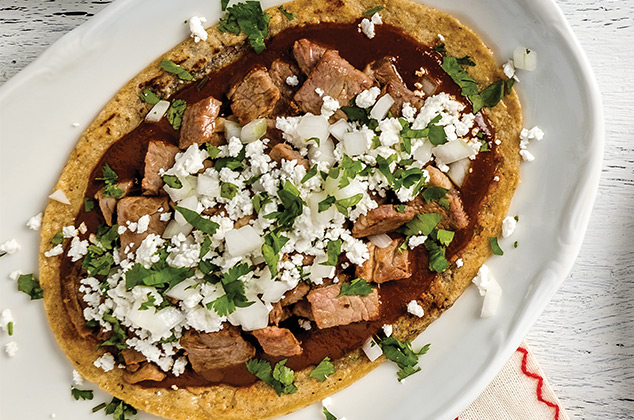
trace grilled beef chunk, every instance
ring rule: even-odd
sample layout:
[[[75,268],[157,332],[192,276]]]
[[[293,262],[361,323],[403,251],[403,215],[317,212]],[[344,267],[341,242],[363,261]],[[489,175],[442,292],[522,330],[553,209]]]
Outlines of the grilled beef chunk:
[[[262,329],[252,331],[252,334],[255,336],[265,353],[271,356],[279,356],[288,357],[297,355],[302,353],[302,349],[300,343],[290,330],[283,328],[279,328],[275,326],[269,326]]]
[[[395,58],[391,57],[385,57],[369,64],[364,71],[366,73],[378,81],[383,88],[381,93],[388,93],[395,100],[390,110],[394,115],[401,116],[402,107],[405,102],[409,102],[414,107],[418,109],[423,105],[423,100],[415,95],[406,85],[397,70],[395,64]]]
[[[438,202],[426,202],[419,196],[414,199],[410,204],[415,209],[417,213],[437,213],[443,215],[443,218],[437,227],[445,229],[456,230],[465,228],[469,223],[468,216],[464,210],[463,204],[458,190],[453,185],[447,176],[439,170],[433,166],[427,166],[426,169],[430,175],[429,185],[443,188],[448,190],[446,197],[449,202],[449,208],[442,207]]]
[[[159,382],[166,378],[166,374],[159,369],[155,364],[151,363],[143,363],[140,367],[133,372],[128,371],[124,371],[123,376],[124,380],[129,383],[133,384],[144,381],[150,381]]]
[[[299,66],[302,72],[309,76],[313,69],[323,56],[327,49],[324,47],[305,39],[301,39],[296,41],[293,47],[293,55]]]
[[[160,174],[160,170],[166,170],[172,167],[175,161],[175,156],[179,151],[178,147],[162,141],[151,141],[148,145],[148,150],[145,156],[145,162],[144,177],[141,184],[145,195],[158,195],[164,183]]]
[[[282,160],[292,161],[293,160],[297,161],[297,164],[304,166],[308,171],[310,168],[310,164],[308,160],[302,156],[299,152],[292,148],[293,147],[286,143],[279,143],[272,148],[269,153],[271,159],[275,161],[281,165]]]
[[[211,333],[193,332],[189,331],[184,334],[180,341],[181,346],[187,351],[187,356],[194,370],[199,373],[204,375],[204,372],[229,366],[244,363],[249,360],[255,355],[255,351],[254,347],[242,338],[238,328],[226,324],[223,329],[217,332]]]
[[[297,316],[301,318],[305,318],[310,320],[314,320],[314,319],[310,303],[307,300],[303,299],[295,303],[292,307],[292,314]]]
[[[349,324],[354,322],[374,320],[379,316],[379,301],[378,292],[376,288],[367,296],[347,295],[338,297],[341,288],[341,284],[333,284],[328,286],[315,289],[308,293],[307,298],[310,303],[315,322],[320,329]]]
[[[320,114],[323,100],[322,96],[329,96],[337,100],[340,105],[347,105],[354,96],[364,90],[370,88],[373,84],[372,80],[364,73],[355,68],[351,64],[341,57],[337,51],[333,50],[327,50],[316,65],[306,81],[295,95],[294,99],[298,104],[301,110],[305,112],[310,112],[314,114]],[[316,89],[322,89],[323,95],[318,94]]]
[[[273,82],[268,72],[262,68],[255,68],[248,73],[243,81],[234,86],[228,93],[228,97],[232,101],[231,108],[234,114],[243,126],[256,118],[268,116],[274,109],[281,95],[279,89]]]
[[[132,365],[137,365],[142,363],[146,361],[146,357],[140,352],[130,348],[125,349],[121,350],[121,354],[124,360],[125,365],[128,367]]]
[[[136,196],[134,197],[126,197],[120,200],[117,205],[117,212],[118,224],[121,226],[127,226],[127,222],[136,223],[142,216],[149,215],[149,224],[147,228],[144,232],[139,233],[138,230],[134,232],[127,228],[120,236],[121,244],[120,252],[122,260],[130,252],[134,252],[145,238],[151,233],[161,235],[169,222],[160,220],[161,213],[169,210],[169,206],[167,197],[152,197]]]
[[[210,140],[214,131],[216,120],[219,114],[222,103],[211,96],[187,107],[184,113],[180,132],[179,147],[184,150],[195,143],[201,144]]]
[[[113,217],[115,209],[117,205],[117,199],[113,197],[106,197],[102,188],[93,197],[98,201],[99,207],[107,225],[112,226],[113,222]],[[128,180],[117,183],[117,188],[123,191],[122,197],[124,197],[132,190],[134,182],[133,180]]]
[[[289,115],[289,109],[292,108],[291,102],[294,94],[299,88],[300,83],[296,86],[292,86],[287,83],[287,78],[295,76],[301,78],[300,70],[295,64],[277,59],[270,65],[269,74],[274,84],[280,91],[280,99],[277,103],[271,115]]]
[[[371,242],[367,244],[370,258],[364,262],[362,266],[357,266],[356,271],[356,277],[362,278],[369,282],[382,283],[394,280],[409,278],[412,274],[408,249],[400,250],[399,248],[404,241],[401,239],[395,239],[385,248],[380,248],[376,246]]]
[[[413,219],[417,212],[414,207],[406,205],[405,209],[402,213],[397,210],[396,205],[388,204],[383,204],[371,210],[365,215],[361,215],[354,224],[352,230],[353,237],[358,238],[385,233],[394,231],[399,227]]]
[[[291,313],[289,309],[283,307],[280,302],[273,303],[273,307],[269,314],[269,324],[277,326],[283,321],[291,316]]]
[[[279,301],[282,306],[287,306],[295,303],[302,299],[310,290],[310,286],[304,282],[300,282],[295,288],[285,293],[284,297]]]

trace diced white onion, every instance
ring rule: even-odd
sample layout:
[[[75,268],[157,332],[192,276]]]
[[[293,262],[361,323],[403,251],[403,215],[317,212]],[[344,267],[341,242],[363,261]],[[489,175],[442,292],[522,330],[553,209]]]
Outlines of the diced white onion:
[[[148,113],[145,118],[146,121],[151,122],[156,122],[160,121],[169,108],[170,106],[170,101],[161,100],[156,103]]]
[[[56,189],[50,196],[49,194],[49,198],[53,200],[67,205],[71,204],[70,201],[65,194],[61,189]]]
[[[369,150],[369,146],[365,134],[356,130],[355,132],[345,133],[343,135],[343,145],[348,155],[352,156],[356,156],[361,155],[365,153]]]
[[[132,325],[138,326],[146,330],[150,331],[155,338],[159,338],[165,335],[174,327],[185,319],[178,309],[171,307],[165,308],[157,312],[155,308],[151,307],[145,310],[141,310],[135,307],[128,314],[128,318]]]
[[[452,163],[449,166],[449,170],[446,175],[451,179],[456,186],[462,187],[465,178],[468,172],[471,163],[471,159],[465,158]]]
[[[342,118],[329,127],[329,131],[331,135],[337,139],[338,141],[342,141],[344,134],[350,130],[350,127],[347,121]]]
[[[311,146],[309,149],[309,155],[310,159],[314,162],[324,162],[330,167],[335,163],[336,159],[334,155],[334,150],[335,146],[331,138],[326,138],[325,140],[321,140],[319,146],[315,147],[311,141]]]
[[[338,200],[349,198],[355,196],[359,194],[367,194],[367,189],[356,179],[352,179],[348,185],[341,189],[337,188],[332,195]],[[337,180],[337,186],[339,181]]]
[[[234,137],[240,138],[241,137],[242,127],[237,123],[233,121],[229,120],[225,120],[224,123],[224,129],[225,137],[228,141],[229,140]]]
[[[392,240],[389,235],[388,235],[384,233],[383,234],[373,235],[369,236],[368,238],[373,244],[382,249],[388,247],[392,242]]]
[[[420,82],[422,86],[422,89],[426,96],[432,96],[435,92],[438,87],[438,84],[432,79],[427,76],[423,76]]]
[[[488,276],[488,284],[486,294],[484,298],[483,304],[481,312],[481,318],[485,318],[493,316],[497,313],[497,311],[502,294],[502,290],[500,286],[492,276]]]
[[[380,357],[383,353],[381,348],[375,340],[371,337],[364,343],[362,348],[364,352],[370,361],[374,361]]]
[[[251,299],[254,303],[247,307],[241,308],[236,308],[236,310],[227,317],[228,321],[232,324],[241,327],[243,331],[251,331],[267,327],[269,319],[268,315],[270,311],[265,304],[256,298],[255,299]]]
[[[415,149],[413,153],[413,158],[422,164],[424,164],[430,161],[432,156],[432,151],[433,147],[434,147],[432,143],[428,141],[424,141],[424,143]]]
[[[303,116],[297,127],[297,133],[302,139],[307,140],[314,137],[319,138],[321,144],[323,144],[329,136],[329,127],[330,127],[327,117],[319,115],[306,114],[308,115]]]
[[[250,143],[259,139],[266,133],[267,129],[267,122],[265,118],[261,118],[252,121],[245,125],[241,130],[240,138],[243,143]]]
[[[328,195],[324,192],[317,192],[308,196],[306,200],[308,206],[309,206],[314,225],[321,226],[329,224],[331,220],[335,217],[336,211],[335,207],[331,206],[327,209],[325,211],[319,212],[319,202],[323,201]]]
[[[184,177],[178,177],[181,182],[182,186],[181,188],[173,188],[167,185],[164,185],[163,189],[167,192],[171,200],[175,202],[179,202],[191,196],[195,196],[197,187],[197,177],[191,176]]]
[[[435,146],[432,150],[433,155],[447,165],[456,161],[475,155],[475,151],[462,140],[454,140],[441,145]]]
[[[197,179],[198,179],[196,190],[197,194],[215,198],[220,196],[221,191],[221,187],[220,183],[218,179],[204,174],[200,174]]]
[[[394,99],[388,94],[383,95],[375,104],[370,112],[370,116],[375,119],[379,121],[385,118],[391,107],[394,103]]]
[[[313,263],[310,268],[310,273],[309,278],[311,282],[318,284],[322,284],[324,278],[333,278],[335,271],[335,266],[329,266],[323,265],[321,264],[327,261],[327,256],[321,255],[314,259]]]
[[[181,233],[186,236],[193,230],[193,226],[188,223],[182,225],[175,220],[171,220],[167,226],[165,230],[161,236],[166,239],[170,239],[176,236]]]
[[[198,283],[193,279],[186,279],[167,291],[165,295],[174,299],[184,300],[198,293],[198,292],[194,286]]]
[[[523,46],[519,46],[514,50],[513,59],[515,68],[524,70],[531,71],[535,70],[537,66],[537,55],[536,51],[527,48]]]
[[[178,203],[178,206],[194,211],[198,211],[198,206],[199,204],[197,196],[194,194],[182,200]],[[184,217],[179,211],[175,211],[175,219],[179,224],[184,225],[188,223]]]
[[[246,225],[238,229],[234,229],[227,232],[225,236],[226,248],[230,255],[234,257],[245,255],[262,247],[263,243],[263,239],[252,226]]]

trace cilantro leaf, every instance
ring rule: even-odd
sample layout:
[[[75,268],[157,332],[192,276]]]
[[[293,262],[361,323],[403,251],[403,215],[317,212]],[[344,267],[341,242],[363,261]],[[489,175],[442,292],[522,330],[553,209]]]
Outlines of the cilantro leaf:
[[[186,279],[190,277],[194,274],[194,270],[187,267],[173,267],[168,265],[156,264],[149,269],[145,268],[142,264],[136,263],[125,273],[126,281],[126,288],[129,290],[139,285],[159,287],[169,289]]]
[[[468,98],[472,102],[474,115],[483,107],[483,103],[479,93],[477,84],[475,81],[460,65],[457,58],[445,56],[441,65],[442,69],[446,72],[461,89],[462,95]]]
[[[268,203],[271,203],[272,201],[268,194],[269,193],[263,192],[262,193],[256,194],[252,197],[252,203],[253,207],[257,214],[258,213],[259,213],[262,207]]]
[[[302,184],[309,180],[316,175],[318,170],[317,165],[313,165],[310,169],[302,179],[301,182]]]
[[[271,232],[264,236],[264,243],[262,246],[262,254],[273,278],[278,274],[277,264],[278,264],[280,258],[279,253],[284,245],[289,241],[289,238],[278,234],[274,232]]]
[[[108,346],[113,346],[120,350],[124,349],[128,347],[125,342],[128,338],[125,330],[121,326],[119,320],[113,316],[111,312],[104,313],[103,320],[111,324],[112,326],[112,335],[105,341],[101,343],[97,349]]]
[[[428,213],[426,214],[418,214],[409,222],[404,225],[397,230],[406,236],[423,235],[428,236],[432,231],[442,219],[442,215],[435,213]]]
[[[480,93],[484,107],[491,107],[495,106],[498,102],[502,100],[505,94],[505,84],[504,80],[499,80],[494,82],[486,88]]]
[[[148,88],[146,88],[141,92],[139,93],[139,97],[142,101],[147,103],[151,105],[154,105],[160,101],[160,99],[153,91]]]
[[[220,225],[210,220],[204,218],[196,212],[192,210],[182,207],[178,206],[174,209],[183,215],[186,221],[192,225],[195,228],[203,232],[213,236]]]
[[[147,296],[147,300],[140,305],[139,310],[147,310],[151,307],[155,306],[156,300],[153,294],[148,292]]]
[[[502,256],[504,253],[500,246],[499,247],[498,238],[496,237],[490,237],[490,245],[494,255]]]
[[[62,243],[64,239],[63,233],[61,232],[57,232],[53,237],[51,240],[51,243],[55,245],[58,245]]]
[[[295,15],[293,14],[295,13],[288,12],[282,5],[278,7],[278,10],[290,21],[294,20]]]
[[[82,390],[72,386],[71,389],[71,393],[74,399],[77,400],[81,399],[84,400],[91,400],[95,397],[92,390]]]
[[[331,359],[329,357],[325,357],[308,375],[314,378],[321,382],[325,381],[327,377],[334,373],[335,371],[334,365],[331,363]]]
[[[209,143],[205,143],[206,149],[210,158],[212,159],[216,159],[218,155],[219,155],[221,150],[216,146],[213,145]]]
[[[392,336],[390,336],[380,341],[379,345],[380,345],[386,358],[396,363],[400,370],[397,372],[398,380],[401,381],[407,377],[421,370],[420,367],[416,367],[419,357],[424,354],[429,350],[430,344],[426,345],[417,352],[412,349],[409,341],[402,342]]]
[[[338,258],[342,251],[341,248],[343,242],[341,238],[336,240],[332,240],[328,242],[327,247],[327,254],[328,258],[327,261],[321,263],[321,265],[330,266],[337,266]]]
[[[106,415],[112,415],[115,420],[132,420],[132,418],[127,416],[132,416],[137,414],[137,410],[132,406],[115,397],[107,404],[103,403],[93,407],[92,412],[94,413],[103,409],[104,409]]]
[[[193,81],[194,77],[186,70],[179,65],[168,59],[163,59],[160,63],[160,68],[169,73],[175,74],[179,79],[187,81]]]
[[[395,206],[396,211],[400,213],[405,213],[406,209],[406,205],[402,204]]]
[[[84,197],[84,210],[85,212],[89,212],[93,210],[95,206],[95,201],[86,197]]]
[[[428,252],[429,258],[429,267],[431,271],[439,273],[444,272],[448,267],[449,269],[449,264],[445,257],[445,253],[446,249],[435,241],[429,239],[425,241],[424,245]]]
[[[177,189],[179,189],[183,187],[182,183],[178,177],[174,175],[162,175],[162,177],[161,177],[165,184],[172,188]]]
[[[179,130],[181,126],[182,122],[183,115],[188,104],[182,99],[177,99],[172,102],[165,115],[167,119],[170,124],[175,130]]]
[[[466,55],[464,57],[456,59],[459,64],[467,66],[474,66],[477,64],[471,60],[470,56]]]
[[[422,194],[422,197],[427,203],[440,200],[446,197],[446,195],[449,190],[441,187],[434,186],[430,186],[425,189]]]
[[[221,10],[224,11],[225,11],[230,1],[231,0],[221,0]]]
[[[106,163],[102,169],[102,178],[95,178],[99,181],[104,181],[105,185],[103,189],[104,195],[106,197],[111,197],[117,199],[121,198],[123,194],[123,189],[118,188],[117,184],[118,176],[114,170]]]
[[[381,6],[379,5],[366,10],[363,13],[364,16],[369,17],[373,16],[376,13],[384,9],[384,6]]]
[[[352,207],[356,205],[360,202],[363,197],[363,193],[359,193],[353,196],[335,201],[335,205],[338,211],[343,214],[347,216],[348,214],[348,208]]]
[[[304,202],[299,196],[299,191],[288,179],[283,185],[282,189],[278,190],[278,196],[282,203],[284,210],[275,212],[265,215],[265,218],[276,219],[280,227],[285,228],[291,228],[293,225],[296,218],[302,214]]]
[[[439,242],[443,245],[448,246],[452,241],[455,235],[455,232],[442,229],[438,229],[436,232],[436,237]]]
[[[201,259],[206,256],[206,254],[210,251],[211,247],[212,241],[211,237],[209,235],[205,235],[203,242],[200,249],[199,255],[199,259]]]
[[[324,406],[322,411],[325,416],[325,419],[328,420],[338,420],[336,416],[335,416],[325,407]]]
[[[374,288],[362,278],[358,278],[353,280],[350,284],[346,283],[342,284],[340,292],[337,297],[348,295],[368,296],[372,292]]]
[[[265,360],[253,359],[245,363],[248,371],[266,383],[274,389],[278,395],[285,394],[292,394],[297,392],[297,388],[294,384],[295,375],[293,371],[285,365],[288,359],[284,359],[280,361],[272,369],[269,362]]]
[[[327,210],[327,209],[331,207],[331,205],[335,203],[336,201],[335,197],[328,195],[325,199],[318,203],[318,212],[322,212]]]
[[[269,27],[270,15],[263,12],[259,1],[245,1],[247,2],[235,4],[235,5],[226,9],[226,13],[224,17],[220,19],[219,32],[229,32],[237,35],[241,32],[245,33],[248,37],[250,44],[258,55],[265,49],[264,39],[269,36]]]
[[[43,298],[43,291],[38,280],[34,276],[33,274],[21,274],[17,280],[18,290],[25,293],[30,296],[31,300],[38,300]]]
[[[221,185],[221,197],[231,200],[232,199],[236,196],[238,191],[238,187],[235,184],[227,182],[222,182]]]
[[[245,285],[239,278],[251,272],[254,269],[246,263],[242,263],[229,269],[229,270],[221,279],[221,283],[225,292],[224,295],[207,304],[208,309],[213,308],[219,316],[225,316],[234,312],[237,307],[247,307],[255,303],[247,300],[245,293]]]
[[[9,336],[13,336],[14,330],[14,323],[15,322],[11,321],[7,323],[7,332]]]

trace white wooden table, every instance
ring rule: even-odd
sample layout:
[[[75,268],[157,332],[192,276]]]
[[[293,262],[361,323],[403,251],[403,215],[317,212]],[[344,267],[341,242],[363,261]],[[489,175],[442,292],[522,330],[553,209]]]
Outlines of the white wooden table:
[[[527,337],[553,387],[572,418],[603,419],[634,419],[634,76],[634,0],[557,0],[590,59],[600,86],[605,110],[606,138],[605,158],[597,200],[581,252],[572,272]],[[103,9],[110,1],[67,0],[48,1],[0,0],[0,85],[31,62],[60,37]]]

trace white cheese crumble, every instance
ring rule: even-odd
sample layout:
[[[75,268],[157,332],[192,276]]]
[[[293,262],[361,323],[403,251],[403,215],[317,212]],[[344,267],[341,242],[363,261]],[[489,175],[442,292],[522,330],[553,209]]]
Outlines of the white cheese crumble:
[[[41,212],[31,217],[26,223],[26,225],[29,229],[34,230],[40,230],[42,221],[43,213]]]
[[[462,258],[456,260],[456,266],[457,268],[461,268],[464,264],[463,260],[462,259]]]
[[[288,76],[285,81],[287,85],[292,86],[294,87],[299,85],[299,80],[296,74],[291,76]]]
[[[424,310],[416,300],[413,300],[408,303],[407,307],[407,311],[411,314],[412,314],[418,317],[423,317],[424,315]]]
[[[104,353],[103,355],[96,360],[93,363],[95,367],[100,368],[107,372],[113,369],[115,365],[115,360],[114,356],[110,353]]]
[[[24,273],[20,270],[14,270],[9,273],[8,278],[13,281],[17,281],[18,277]]]
[[[71,238],[77,235],[78,231],[77,230],[73,225],[68,225],[70,226],[64,226],[62,229],[62,233],[64,238]]]
[[[189,25],[190,35],[194,40],[195,44],[202,40],[205,41],[208,39],[208,35],[205,29],[203,24],[207,22],[207,18],[203,17],[194,16],[189,19]]]
[[[517,225],[517,221],[514,217],[508,216],[503,220],[502,227],[502,237],[507,238],[513,234],[515,230]]]
[[[413,249],[420,245],[421,245],[427,240],[427,236],[423,235],[414,235],[416,236],[411,236],[408,241],[408,248]]]
[[[78,236],[74,236],[71,242],[70,248],[67,254],[68,257],[71,257],[71,262],[76,262],[87,254],[88,250],[89,242],[86,240],[80,240]]]
[[[56,189],[53,193],[49,195],[49,198],[55,201],[59,202],[63,204],[70,205],[70,201],[65,194],[61,189]]]
[[[11,309],[6,308],[8,309],[4,309],[0,315],[0,327],[3,331],[8,332],[8,324],[12,322],[15,326],[15,323]]]
[[[503,71],[506,77],[509,79],[513,78],[515,75],[515,67],[512,59],[509,59],[503,66]]]
[[[137,233],[141,234],[146,232],[149,226],[150,220],[150,216],[146,214],[140,217],[137,222]]]
[[[472,279],[472,283],[476,285],[481,296],[485,296],[488,288],[489,282],[490,277],[492,277],[489,272],[489,267],[485,264],[483,264],[478,271],[476,276]]]
[[[340,106],[339,102],[335,99],[329,96],[324,96],[322,105],[321,110],[321,114],[327,118],[333,115],[340,107]]]
[[[537,126],[532,127],[534,128],[529,129],[523,128],[520,134],[520,149],[519,153],[524,161],[531,162],[535,160],[534,155],[529,151],[527,149],[529,141],[534,140],[541,141],[544,136],[544,132]]]
[[[72,123],[72,127],[76,128],[80,126],[81,125],[77,122],[73,122],[75,123]]]
[[[375,36],[375,24],[370,20],[366,18],[364,18],[359,25],[359,27],[364,34],[370,39],[373,39]]]
[[[0,254],[4,254],[5,253],[9,255],[11,255],[21,250],[21,246],[16,239],[10,239],[1,244],[0,245]]]
[[[13,341],[11,341],[5,344],[5,350],[6,354],[10,357],[14,357],[17,353],[19,349],[17,342]]]
[[[388,324],[386,324],[382,326],[382,329],[386,337],[390,337],[392,335],[393,331],[393,326]]]
[[[44,253],[45,257],[49,258],[50,257],[61,255],[63,252],[63,248],[62,244],[59,244],[55,246],[48,251]]]
[[[72,373],[72,377],[73,385],[79,387],[84,385],[84,379],[79,372],[75,369],[73,369]]]
[[[379,88],[374,86],[369,89],[363,91],[356,96],[355,101],[356,105],[362,108],[369,108],[375,104],[380,93],[381,92]]]

